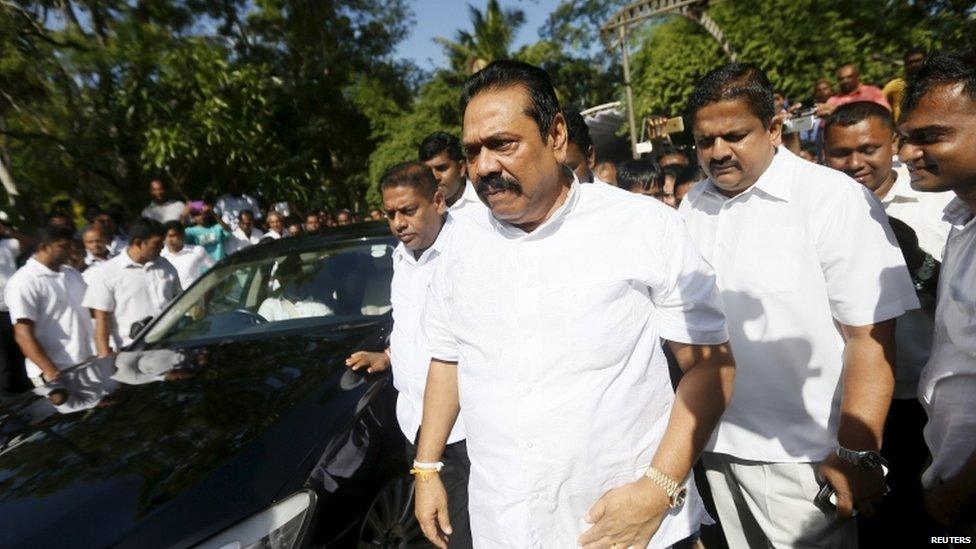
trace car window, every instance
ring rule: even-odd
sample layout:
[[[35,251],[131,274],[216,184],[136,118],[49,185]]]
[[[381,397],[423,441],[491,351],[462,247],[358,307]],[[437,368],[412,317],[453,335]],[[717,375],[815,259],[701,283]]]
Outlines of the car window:
[[[392,245],[385,243],[364,243],[323,250],[305,251],[272,256],[247,263],[222,266],[212,270],[180,297],[151,328],[145,337],[146,343],[183,342],[293,329],[331,323],[342,324],[385,314],[391,309],[389,288],[392,275]]]

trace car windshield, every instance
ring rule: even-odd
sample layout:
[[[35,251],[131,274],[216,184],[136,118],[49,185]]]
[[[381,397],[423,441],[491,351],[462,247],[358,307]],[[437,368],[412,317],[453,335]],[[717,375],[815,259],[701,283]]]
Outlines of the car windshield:
[[[392,275],[392,244],[380,241],[366,241],[323,250],[289,252],[245,263],[226,265],[213,269],[179,298],[147,332],[145,342],[154,344],[236,337],[324,325],[341,325],[358,322],[387,313],[390,309],[390,282]]]

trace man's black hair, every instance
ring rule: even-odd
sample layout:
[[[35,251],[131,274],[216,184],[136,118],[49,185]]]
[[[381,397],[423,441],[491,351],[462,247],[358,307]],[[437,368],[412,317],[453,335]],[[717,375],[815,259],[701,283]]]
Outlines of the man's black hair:
[[[663,184],[663,172],[656,161],[648,159],[632,159],[620,163],[617,168],[617,185],[621,188],[627,190],[639,189],[646,190]]]
[[[676,187],[684,184],[697,182],[700,178],[699,170],[697,166],[690,166],[676,167],[676,171],[674,184]]]
[[[917,107],[922,97],[936,88],[948,85],[962,85],[964,94],[968,96],[971,100],[976,101],[976,49],[966,52],[942,52],[934,54],[926,59],[923,65],[908,83],[905,93],[902,106],[902,119]]]
[[[894,131],[895,128],[892,113],[885,107],[877,103],[869,101],[857,101],[838,106],[831,114],[827,116],[824,122],[823,135],[827,136],[830,128],[836,125],[843,127],[849,127],[859,123],[870,118],[878,119],[886,127]]]
[[[163,224],[164,234],[168,234],[170,230],[176,231],[180,235],[185,237],[185,228],[181,222],[175,220],[171,220]]]
[[[460,111],[463,118],[467,106],[474,97],[483,92],[499,90],[510,87],[519,86],[523,88],[529,97],[529,104],[524,113],[535,121],[544,140],[546,139],[556,116],[561,110],[549,75],[542,69],[526,63],[509,60],[499,60],[491,63],[482,70],[469,77],[463,87],[460,100]]]
[[[418,158],[421,162],[425,162],[445,151],[447,152],[450,159],[456,161],[460,161],[464,159],[458,138],[445,132],[435,132],[425,137],[422,141],[418,148]]]
[[[568,138],[569,142],[575,143],[580,149],[584,155],[588,153],[592,146],[592,142],[588,127],[583,116],[579,112],[573,111],[564,113],[567,122]]]
[[[129,231],[129,242],[134,243],[137,241],[144,241],[154,236],[165,237],[166,231],[161,223],[153,219],[145,217],[138,217],[131,225]]]
[[[238,217],[238,222],[242,219],[245,214],[250,216],[253,221],[254,217],[254,216],[253,212],[249,209],[244,209],[239,212]]]
[[[285,228],[298,225],[297,226],[301,227],[302,223],[301,219],[295,215],[291,215],[286,217],[283,224]]]
[[[693,123],[697,112],[707,106],[721,101],[736,100],[743,100],[754,115],[760,119],[764,127],[768,129],[775,114],[774,98],[770,82],[764,72],[754,65],[732,62],[712,70],[698,81],[689,99],[686,111],[687,119]]]
[[[37,242],[38,246],[42,246],[49,245],[55,242],[66,240],[71,241],[74,237],[74,232],[70,229],[62,227],[46,226],[38,228],[37,235]]]
[[[380,180],[379,188],[381,195],[385,189],[401,186],[412,187],[429,201],[433,201],[438,185],[430,169],[419,162],[404,162],[394,165],[386,170]]]

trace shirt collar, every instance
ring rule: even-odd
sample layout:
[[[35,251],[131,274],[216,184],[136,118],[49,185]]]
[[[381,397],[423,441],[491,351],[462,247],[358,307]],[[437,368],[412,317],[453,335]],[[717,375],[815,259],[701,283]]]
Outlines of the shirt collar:
[[[489,213],[490,222],[497,230],[505,236],[514,239],[535,239],[542,238],[556,230],[575,207],[579,199],[579,188],[581,184],[575,174],[567,167],[563,167],[572,179],[569,191],[564,203],[544,222],[532,232],[526,232],[512,224],[499,220]]]
[[[889,191],[881,201],[882,203],[887,204],[893,202],[907,202],[905,201],[918,202],[918,197],[917,192],[912,189],[910,183],[910,178],[906,168],[902,165],[893,165],[893,169],[896,174],[896,180]]]
[[[431,260],[442,252],[448,231],[451,224],[445,216],[445,220],[437,237],[432,245],[421,254],[420,258],[416,258],[413,254],[401,241],[394,250],[394,257],[414,265],[418,265],[423,264]]]
[[[29,266],[33,274],[37,276],[44,276],[57,277],[61,275],[61,272],[52,270],[42,263],[31,256],[26,262],[26,266]]]
[[[973,220],[974,215],[966,203],[957,196],[952,199],[943,210],[943,220],[957,227],[963,227]]]
[[[460,209],[469,203],[474,202],[481,202],[473,184],[466,179],[464,185],[465,187],[461,196],[453,205],[448,208],[448,211],[455,211]]]
[[[149,261],[144,264],[140,264],[134,261],[128,253],[128,247],[124,247],[120,252],[118,257],[122,257],[122,267],[125,268],[133,267],[137,267],[141,269],[148,269],[152,267],[155,263],[155,261]]]
[[[800,159],[784,147],[780,146],[768,167],[753,185],[732,199],[751,193],[759,192],[777,199],[788,202],[792,195],[792,170]],[[721,195],[725,200],[732,200],[721,193],[710,177],[703,191]]]

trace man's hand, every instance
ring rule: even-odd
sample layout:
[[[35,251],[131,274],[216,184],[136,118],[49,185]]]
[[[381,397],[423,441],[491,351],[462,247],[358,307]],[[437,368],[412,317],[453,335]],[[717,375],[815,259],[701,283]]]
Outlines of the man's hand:
[[[452,532],[448,511],[448,505],[447,494],[439,475],[434,474],[425,479],[415,478],[415,514],[425,535],[431,543],[442,549],[447,549],[449,536]]]
[[[45,382],[50,382],[59,378],[61,374],[60,369],[51,365],[42,369],[43,378]]]
[[[834,111],[836,107],[833,106],[826,103],[817,103],[816,106],[816,115],[822,118],[830,115]]]
[[[366,367],[366,373],[373,373],[385,371],[389,368],[390,364],[389,356],[384,352],[377,353],[373,352],[359,351],[352,354],[346,361],[346,366],[356,371]]]
[[[883,472],[880,467],[873,470],[862,470],[843,460],[832,452],[819,466],[820,475],[832,486],[836,494],[837,504],[837,514],[839,518],[846,519],[853,516],[853,509],[856,508],[866,516],[872,516],[874,512],[872,503],[880,501],[883,495],[885,483]]]
[[[663,489],[645,477],[641,479],[608,491],[589,510],[586,517],[587,522],[594,525],[580,536],[578,543],[586,549],[609,548],[646,547],[661,524],[669,508],[667,496]]]

